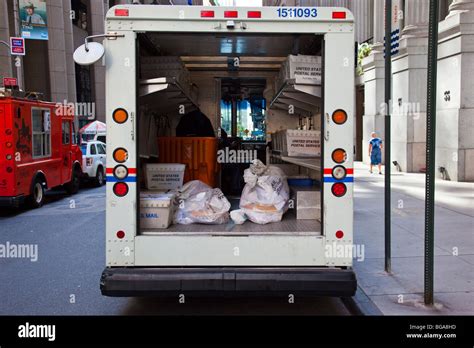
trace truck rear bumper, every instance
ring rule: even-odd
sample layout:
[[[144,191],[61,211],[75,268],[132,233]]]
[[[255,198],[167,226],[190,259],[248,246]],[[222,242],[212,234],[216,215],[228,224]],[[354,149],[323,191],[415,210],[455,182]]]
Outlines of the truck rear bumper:
[[[18,207],[23,203],[25,198],[23,195],[18,195],[20,196],[0,196],[0,207]]]
[[[352,296],[356,293],[357,283],[354,272],[348,269],[328,268],[251,268],[247,267],[237,268],[139,268],[107,268],[103,271],[100,284],[102,295],[109,296],[175,296],[181,293],[202,296],[230,296],[247,295],[254,296],[285,295],[292,294],[302,296],[336,296],[341,297]]]

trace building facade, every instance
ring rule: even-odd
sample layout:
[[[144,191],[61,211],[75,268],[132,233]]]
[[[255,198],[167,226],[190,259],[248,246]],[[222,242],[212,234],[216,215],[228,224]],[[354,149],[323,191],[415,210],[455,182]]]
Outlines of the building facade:
[[[429,0],[394,0],[394,18],[393,29],[397,29],[398,52],[392,57],[392,101],[389,106],[384,105],[384,0],[262,0],[263,6],[337,6],[349,8],[356,18],[355,37],[358,44],[367,43],[371,49],[370,54],[362,59],[356,87],[355,159],[369,162],[368,145],[372,132],[376,132],[384,140],[384,113],[389,107],[392,123],[392,159],[398,164],[394,170],[408,172],[419,172],[425,169],[426,129],[426,96]],[[7,48],[0,46],[0,76],[17,76],[23,89],[43,93],[45,99],[57,102],[85,102],[94,104],[96,119],[105,121],[105,68],[99,62],[90,67],[80,67],[73,62],[72,55],[75,48],[83,43],[85,36],[104,33],[104,16],[109,7],[117,4],[132,3],[187,5],[191,2],[184,0],[47,0],[49,41],[26,40],[27,55],[18,63],[10,57]],[[441,178],[457,181],[474,181],[474,36],[474,0],[440,0],[437,113],[437,166]],[[18,0],[0,0],[0,40],[7,41],[10,36],[18,36]],[[192,0],[192,4],[201,5],[203,0]],[[214,0],[209,0],[209,4],[220,4]],[[81,124],[89,121],[83,118]]]

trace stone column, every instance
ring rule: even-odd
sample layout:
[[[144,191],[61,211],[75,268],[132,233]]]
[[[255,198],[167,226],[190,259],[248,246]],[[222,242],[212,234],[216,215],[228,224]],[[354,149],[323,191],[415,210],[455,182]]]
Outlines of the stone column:
[[[368,155],[368,143],[371,137],[371,133],[375,131],[379,137],[384,138],[384,118],[381,113],[382,111],[381,106],[384,102],[384,56],[383,52],[384,24],[384,0],[374,0],[374,43],[372,53],[362,61],[362,66],[364,71],[363,78],[364,84],[365,104],[363,120],[363,140],[362,149],[363,161],[370,164],[370,159]]]
[[[450,12],[444,21],[440,21],[438,55],[437,118],[437,139],[436,166],[445,168],[450,180],[474,182],[474,78],[474,27],[474,0],[455,0],[450,7]]]
[[[392,60],[393,86],[392,139],[392,159],[400,164],[402,171],[409,172],[418,172],[426,166],[426,102],[427,68],[429,5],[429,0],[419,0],[415,1],[405,1],[405,26],[401,33],[399,52]]]
[[[404,16],[405,26],[402,31],[402,37],[416,36],[417,37],[427,37],[428,33],[429,11],[429,0],[421,0],[411,1],[409,0],[405,2]]]

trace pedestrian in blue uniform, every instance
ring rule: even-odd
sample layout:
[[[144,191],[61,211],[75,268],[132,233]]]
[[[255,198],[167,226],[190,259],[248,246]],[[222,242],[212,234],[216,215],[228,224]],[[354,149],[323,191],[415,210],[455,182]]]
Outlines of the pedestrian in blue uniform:
[[[370,173],[374,172],[373,171],[373,165],[377,165],[379,170],[379,174],[382,174],[381,166],[382,156],[382,149],[383,147],[382,140],[376,136],[378,135],[374,132],[371,134],[372,138],[369,143],[369,155],[371,160],[370,169]]]

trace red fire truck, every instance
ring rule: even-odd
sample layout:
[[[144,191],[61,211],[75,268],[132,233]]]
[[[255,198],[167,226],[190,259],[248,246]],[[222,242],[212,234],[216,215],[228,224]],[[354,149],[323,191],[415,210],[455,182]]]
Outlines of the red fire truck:
[[[26,201],[34,208],[40,207],[44,201],[44,191],[61,185],[71,194],[76,193],[79,189],[81,173],[82,153],[76,142],[74,123],[74,117],[65,112],[59,111],[53,103],[16,97],[8,96],[0,96],[0,206],[18,206]]]

